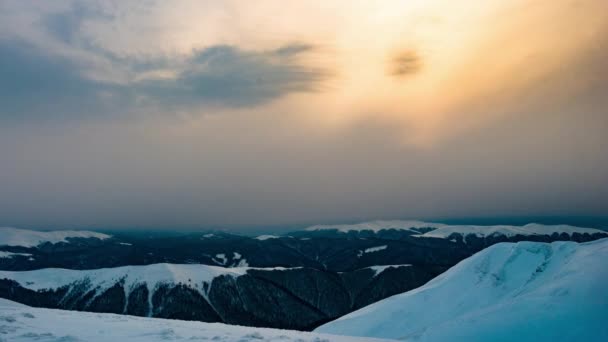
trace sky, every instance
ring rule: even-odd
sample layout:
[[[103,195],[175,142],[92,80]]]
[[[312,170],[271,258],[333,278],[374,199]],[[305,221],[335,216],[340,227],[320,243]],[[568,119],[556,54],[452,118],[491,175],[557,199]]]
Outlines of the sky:
[[[449,0],[322,1],[80,1],[44,1],[0,0],[0,225],[53,228],[120,227],[167,228],[273,226],[404,218],[523,216],[608,216],[608,3],[604,0],[510,0],[457,2]]]

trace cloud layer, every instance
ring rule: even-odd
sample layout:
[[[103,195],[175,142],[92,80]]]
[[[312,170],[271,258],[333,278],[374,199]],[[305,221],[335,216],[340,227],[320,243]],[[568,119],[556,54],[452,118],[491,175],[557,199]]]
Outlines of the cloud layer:
[[[203,106],[256,106],[293,92],[315,92],[329,75],[322,69],[302,66],[296,60],[299,55],[313,49],[307,45],[286,45],[270,51],[244,51],[234,46],[224,45],[213,46],[194,52],[183,61],[167,62],[163,74],[156,76],[153,68],[144,63],[131,62],[129,69],[138,70],[138,74],[151,75],[143,79],[122,83],[116,83],[93,79],[87,76],[85,71],[86,65],[58,56],[49,55],[35,47],[19,41],[9,40],[0,40],[0,100],[3,104],[1,119],[27,119],[31,117],[46,119],[68,118],[79,119],[128,113],[136,107],[146,107],[170,112],[174,110],[195,110]]]
[[[147,80],[134,84],[135,91],[144,95],[161,105],[177,106],[179,107],[209,104],[215,104],[231,106],[255,106],[294,92],[314,92],[320,87],[320,83],[329,75],[323,69],[301,66],[295,60],[299,55],[313,49],[310,45],[290,44],[268,51],[244,51],[234,46],[224,45],[213,46],[193,53],[177,71],[175,77],[166,79]]]
[[[245,2],[155,1],[32,2],[11,0],[0,2],[0,225],[49,227],[183,227],[284,225],[373,219],[532,215],[602,215],[608,212],[607,92],[608,88],[608,12],[601,0],[486,1],[454,2],[449,0],[361,2],[330,0],[321,7],[308,1],[295,1],[286,6],[280,1]]]

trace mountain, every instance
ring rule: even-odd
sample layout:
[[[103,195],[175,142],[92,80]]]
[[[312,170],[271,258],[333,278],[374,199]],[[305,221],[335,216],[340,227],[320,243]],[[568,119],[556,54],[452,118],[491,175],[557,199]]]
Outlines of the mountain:
[[[424,268],[411,265],[403,265],[372,267],[350,272],[338,273],[308,268],[230,268],[202,265],[153,264],[144,266],[128,266],[116,268],[88,270],[46,269],[20,272],[0,271],[0,297],[32,306],[82,311],[103,312],[141,316],[228,323],[241,325],[309,330],[319,325],[394,294],[418,287],[434,276]]]
[[[204,323],[152,318],[145,318],[112,314],[102,314],[34,308],[0,299],[0,341],[56,341],[73,342],[80,341],[95,342],[118,341],[148,342],[173,341],[207,341],[242,342],[287,342],[291,341],[304,342],[380,342],[385,340],[336,336],[296,331],[256,328]]]
[[[606,234],[606,232],[597,229],[577,227],[568,225],[547,225],[531,223],[522,226],[502,225],[478,226],[480,225],[450,225],[417,221],[409,221],[397,220],[387,221],[380,220],[353,224],[318,225],[307,228],[306,231],[311,232],[333,231],[343,233],[353,233],[368,232],[379,233],[385,231],[397,231],[406,232],[411,236],[419,238],[430,238],[453,239],[464,242],[471,237],[480,238],[503,237],[510,238],[518,236],[567,236],[571,238],[577,235],[583,235]]]
[[[607,341],[608,296],[606,292],[608,281],[608,238],[586,243],[562,242],[544,243],[526,242],[497,244],[470,257],[420,288],[388,298],[319,327],[316,332],[346,335],[390,338],[418,341],[445,341],[449,340],[476,341]]]
[[[338,272],[346,272],[378,265],[404,264],[423,265],[444,270],[488,246],[500,242],[534,241],[548,242],[561,240],[583,242],[608,237],[608,233],[601,230],[560,225],[550,226],[534,224],[523,226],[453,226],[416,221],[374,221],[351,225],[336,225],[314,226],[307,229],[282,235],[266,235],[251,237],[219,232],[203,232],[172,236],[127,234],[109,235],[91,232],[38,232],[0,227],[0,270],[31,270],[52,267],[56,268],[87,269],[163,263],[182,264],[201,264],[228,267],[306,267]]]
[[[487,247],[504,241],[589,241],[608,236],[604,231],[567,226],[452,226],[414,221],[374,221],[355,225],[319,226],[283,235],[243,236],[219,232],[204,232],[170,236],[160,235],[115,234],[111,236],[92,232],[84,232],[80,235],[62,232],[38,232],[0,229],[0,236],[9,231],[12,241],[23,241],[22,245],[15,244],[0,246],[0,269],[11,272],[0,272],[0,296],[33,306],[194,320],[255,326],[309,330],[369,304],[421,286],[466,258]]]
[[[0,246],[34,247],[37,247],[44,244],[51,244],[75,242],[79,240],[86,240],[90,239],[103,240],[110,238],[110,236],[105,234],[89,231],[76,231],[72,230],[60,231],[37,231],[7,227],[0,227]]]

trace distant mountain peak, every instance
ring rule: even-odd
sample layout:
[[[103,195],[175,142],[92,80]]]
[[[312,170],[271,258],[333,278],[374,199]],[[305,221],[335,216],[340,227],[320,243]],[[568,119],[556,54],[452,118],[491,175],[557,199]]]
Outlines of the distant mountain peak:
[[[46,242],[53,244],[64,242],[70,242],[66,239],[73,238],[92,238],[102,240],[110,238],[112,236],[105,234],[91,231],[77,230],[39,231],[8,227],[0,227],[0,246],[35,247]]]
[[[449,225],[445,224],[411,220],[378,220],[352,224],[317,225],[307,228],[306,231],[313,231],[334,230],[342,233],[367,231],[378,232],[384,230],[397,230],[410,231],[418,235],[412,235],[416,237],[435,238],[448,238],[453,234],[457,234],[462,236],[473,235],[481,238],[496,235],[502,235],[508,237],[519,235],[525,236],[532,235],[539,235],[566,234],[571,237],[573,233],[584,234],[603,234],[608,235],[608,233],[599,229],[578,227],[567,225],[548,225],[532,223],[521,226],[507,225],[490,225],[486,226],[476,225]]]

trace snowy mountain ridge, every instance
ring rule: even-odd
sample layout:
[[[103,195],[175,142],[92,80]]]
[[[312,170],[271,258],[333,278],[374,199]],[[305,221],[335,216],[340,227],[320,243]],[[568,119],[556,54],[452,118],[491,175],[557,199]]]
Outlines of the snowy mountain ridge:
[[[0,297],[35,307],[57,308],[78,311],[101,312],[150,317],[192,320],[264,327],[308,330],[386,297],[420,286],[433,275],[423,268],[409,265],[382,266],[341,273],[336,273],[304,267],[275,267],[261,268],[253,267],[227,268],[197,264],[165,264],[148,265],[86,270],[51,268],[29,271],[0,271]]]
[[[261,271],[282,271],[302,269],[302,267],[287,268],[283,267],[270,267],[266,268],[250,267],[224,267],[195,264],[174,264],[162,263],[160,264],[129,266],[88,270],[75,270],[56,268],[50,268],[28,271],[0,271],[0,279],[9,279],[15,281],[24,288],[36,291],[45,290],[55,290],[66,286],[77,285],[86,285],[100,293],[119,282],[127,290],[135,288],[139,285],[146,285],[150,293],[156,288],[163,284],[174,285],[180,284],[198,290],[201,294],[205,294],[203,290],[204,284],[210,285],[215,277],[226,276],[236,277],[244,275],[250,270]],[[409,267],[409,265],[395,265],[373,266],[367,268],[374,271],[376,276],[390,268]]]
[[[307,228],[306,231],[311,231],[334,230],[344,233],[355,231],[371,231],[376,232],[393,229],[398,230],[411,231],[415,237],[434,238],[447,238],[454,234],[459,234],[463,236],[472,235],[479,237],[486,237],[496,235],[502,235],[508,237],[519,235],[527,236],[534,235],[539,235],[566,234],[571,237],[573,233],[584,234],[608,234],[604,231],[592,228],[585,228],[568,225],[547,225],[532,223],[523,226],[501,225],[484,226],[474,225],[450,225],[420,221],[400,220],[379,220],[354,224],[317,225]]]
[[[29,271],[0,271],[0,279],[10,279],[19,283],[22,287],[36,291],[43,290],[54,290],[66,286],[77,284],[88,284],[100,293],[118,282],[122,282],[124,289],[132,289],[144,283],[150,291],[163,284],[175,285],[180,284],[201,290],[204,283],[210,284],[214,278],[223,275],[237,277],[246,274],[248,270],[269,271],[279,271],[291,269],[282,267],[264,268],[240,267],[227,268],[223,267],[195,264],[174,264],[163,263],[159,264],[130,266],[89,270],[76,270],[53,268]]]
[[[110,235],[89,231],[62,230],[54,231],[38,231],[23,229],[8,227],[0,227],[0,246],[34,247],[47,242],[53,244],[64,242],[68,242],[68,238],[93,238],[103,240],[110,238]]]
[[[606,232],[592,228],[585,228],[566,225],[546,225],[532,223],[522,226],[512,226],[506,225],[484,226],[463,225],[449,226],[440,226],[433,230],[419,235],[415,235],[416,237],[437,238],[449,238],[452,234],[469,235],[474,235],[478,237],[485,237],[495,235],[502,235],[508,237],[519,235],[527,236],[538,235],[566,234],[570,236],[575,233],[582,234],[607,234]]]
[[[341,232],[358,231],[363,231],[368,230],[376,232],[382,230],[394,229],[399,230],[411,230],[416,231],[421,228],[437,228],[445,225],[442,224],[428,223],[427,222],[412,220],[376,220],[374,221],[364,222],[353,224],[340,224],[320,225],[316,225],[306,228],[306,231],[331,230],[336,230]]]
[[[593,341],[608,340],[608,328],[604,319],[608,316],[608,297],[604,288],[608,282],[608,267],[604,264],[608,257],[608,238],[586,243],[564,242],[542,243],[534,242],[500,243],[490,247],[461,262],[420,288],[382,300],[317,328],[316,332],[361,336],[427,341],[463,340],[472,341],[527,341],[542,340],[563,341],[582,340]]]

